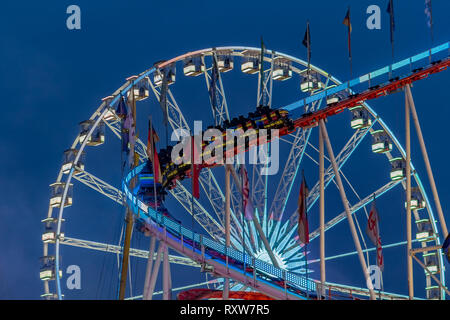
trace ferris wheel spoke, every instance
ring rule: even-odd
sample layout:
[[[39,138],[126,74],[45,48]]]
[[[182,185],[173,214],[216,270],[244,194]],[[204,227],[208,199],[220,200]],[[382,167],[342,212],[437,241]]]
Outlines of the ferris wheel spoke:
[[[358,129],[352,136],[336,157],[336,162],[339,169],[340,170],[356,149],[375,123],[377,119],[375,119],[370,127],[363,129]],[[307,200],[307,204],[308,210],[312,210],[311,209],[317,200],[320,194],[320,188],[319,181],[317,181],[313,188],[310,191]],[[335,175],[331,164],[325,171],[324,181],[325,185],[325,188],[327,188],[330,182],[334,180]],[[289,217],[291,225],[295,225],[298,219],[298,214],[297,210]]]
[[[266,214],[267,200],[267,175],[262,175],[261,173],[268,164],[262,163],[264,164],[254,164],[252,172],[252,191],[251,198],[253,206],[258,210],[260,220]],[[257,107],[263,105],[271,107],[272,97],[273,77],[272,77],[274,62],[274,54],[273,51],[270,59],[264,55],[264,60],[269,61],[271,65],[270,69],[258,73],[257,102]],[[270,144],[265,144],[261,146],[260,152],[265,153],[265,159],[267,159],[270,151]],[[264,65],[263,61],[260,61],[262,69]],[[260,79],[263,75],[264,79]],[[267,96],[268,101],[265,100]]]
[[[115,254],[122,254],[123,249],[121,246],[117,245],[108,244],[86,240],[79,239],[67,237],[64,237],[60,242],[60,244],[92,250],[96,251],[100,251]],[[194,261],[188,258],[180,256],[173,255],[169,255],[169,261],[170,263],[188,266],[195,267],[200,267],[200,265]],[[149,254],[149,250],[143,250],[134,248],[130,248],[130,255],[139,258],[148,259]],[[154,255],[154,259],[156,259],[156,252]]]
[[[80,172],[72,177],[90,188],[109,198],[123,206],[124,202],[124,196],[121,190],[114,187],[97,177],[85,171],[78,171]]]
[[[350,206],[350,211],[352,215],[372,202],[374,197],[378,197],[392,189],[397,185],[401,184],[402,180],[398,180],[396,181],[390,181],[385,185],[373,192],[353,206]],[[327,231],[342,221],[346,219],[346,215],[345,211],[340,214],[326,223],[324,224],[325,231]],[[298,245],[297,241],[293,240],[287,246],[286,245],[287,249],[282,250],[283,254],[288,254],[291,250],[295,249]],[[310,242],[317,238],[320,234],[320,228],[319,228],[309,234]],[[297,225],[293,225],[293,229],[297,230]]]
[[[210,99],[212,114],[213,114],[214,124],[220,126],[224,120],[230,120],[226,98],[225,91],[223,85],[221,74],[218,67],[217,66],[217,52],[214,50],[212,53],[212,66],[209,68],[205,68],[204,73],[208,92],[210,92]],[[205,66],[205,58],[206,57],[202,56],[202,61]],[[211,81],[214,74],[218,77],[212,81]],[[211,87],[212,83],[214,86],[214,91]],[[215,65],[217,68],[214,70]]]
[[[284,210],[292,188],[293,181],[294,181],[302,159],[306,144],[312,131],[308,130],[298,129],[296,133],[292,146],[276,191],[270,208],[269,213],[273,214],[273,218],[277,219],[282,217]]]
[[[197,199],[193,198],[190,192],[179,182],[174,189],[170,190],[170,192],[172,195],[185,209],[202,227],[210,236],[217,240],[223,237],[224,232],[223,228],[207,211],[199,202]]]
[[[292,189],[292,187],[303,159],[304,153],[309,142],[312,131],[311,129],[305,130],[297,129],[289,154],[288,158],[285,164],[284,169],[269,211],[271,215],[273,214],[275,218],[281,219],[284,213],[285,208],[290,196]],[[310,106],[306,106],[305,112],[312,112],[320,109],[322,105],[323,99],[313,102]],[[327,87],[330,79],[328,76],[324,86]],[[272,227],[271,234],[274,230]]]
[[[356,204],[350,207],[351,214],[354,214],[361,209],[372,202],[375,196],[377,198],[392,189],[396,186],[400,184],[402,180],[395,181],[391,181],[374,192],[370,194]],[[346,214],[343,212],[337,216],[329,221],[324,225],[325,231],[327,231],[336,225],[340,222],[346,219]],[[318,237],[320,233],[320,229],[319,228],[314,231],[310,233],[310,240],[313,240]]]
[[[326,256],[325,261],[328,261],[343,258],[350,256],[357,255],[358,253],[356,250],[354,251],[345,253],[327,257]],[[382,245],[382,249],[386,249],[391,248],[402,246],[406,246],[407,242],[408,241],[400,241],[402,242],[398,242],[390,244]],[[363,250],[364,253],[375,251],[378,249],[376,247],[372,247]],[[320,262],[320,259],[311,259],[313,260],[308,260],[308,264],[312,264],[315,263]],[[419,240],[417,239],[413,239],[412,242],[419,242]]]
[[[167,89],[167,108],[168,122],[173,130],[179,129],[183,129],[189,132],[190,130],[189,126],[186,121],[170,89]],[[161,90],[161,86],[155,86],[149,78],[148,82],[150,87],[156,98],[158,102],[160,102]]]

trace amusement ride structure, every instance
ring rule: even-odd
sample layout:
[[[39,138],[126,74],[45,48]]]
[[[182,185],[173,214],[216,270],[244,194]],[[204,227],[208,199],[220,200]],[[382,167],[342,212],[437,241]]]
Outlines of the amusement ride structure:
[[[409,299],[415,298],[444,299],[448,291],[445,286],[445,257],[442,253],[442,242],[448,234],[411,91],[412,83],[447,69],[450,63],[449,42],[343,83],[323,70],[300,59],[267,48],[237,47],[217,47],[190,52],[160,63],[136,76],[132,76],[110,96],[106,97],[89,119],[80,124],[81,131],[66,152],[55,183],[51,185],[51,198],[42,236],[43,253],[40,276],[44,283],[44,299],[63,299],[61,251],[71,246],[117,254],[121,259],[120,286],[119,298],[125,298],[129,256],[140,257],[146,264],[146,275],[142,294],[131,298],[152,299],[160,270],[163,283],[163,299],[174,299],[172,283],[171,265],[176,264],[198,269],[217,280],[208,282],[208,288],[201,288],[205,283],[185,287],[178,295],[179,299]],[[194,177],[191,163],[176,165],[170,159],[171,146],[167,145],[158,152],[162,178],[161,182],[155,181],[155,161],[149,161],[148,144],[140,139],[129,142],[126,148],[131,160],[126,163],[121,186],[115,187],[94,175],[85,162],[86,150],[106,143],[105,132],[108,128],[118,139],[123,139],[124,119],[121,109],[132,116],[136,130],[136,106],[151,99],[165,107],[168,124],[176,135],[183,131],[192,134],[181,104],[175,100],[177,70],[182,70],[186,77],[204,76],[211,106],[201,108],[212,112],[210,127],[224,132],[228,129],[254,129],[257,133],[254,140],[243,148],[232,147],[233,155],[259,147],[266,156],[272,154],[272,143],[280,142],[280,171],[275,175],[265,175],[263,169],[269,166],[268,162],[249,165],[250,200],[254,209],[251,220],[243,219],[243,181],[238,160],[232,164],[212,165],[201,162],[198,180],[202,191],[200,198],[195,197],[186,182]],[[357,215],[364,215],[374,200],[399,188],[406,196],[398,199],[406,215],[401,215],[403,223],[397,226],[407,235],[395,243],[382,245],[385,252],[391,247],[400,247],[406,251],[407,269],[403,273],[408,281],[408,288],[399,293],[375,290],[370,279],[368,253],[375,250],[366,246]],[[126,225],[123,244],[113,245],[70,237],[63,232],[66,208],[72,205],[74,180],[125,207]],[[327,281],[324,261],[340,258],[325,252],[326,235],[345,219],[349,225],[353,251],[349,255],[357,255],[364,281],[358,286]],[[298,212],[289,212],[289,202],[298,198],[294,185],[308,158],[317,166],[318,180],[311,185],[306,201],[310,220],[319,217],[318,228],[309,232],[310,242],[320,242],[320,274],[313,273],[311,267],[314,262],[297,236]],[[386,175],[385,184],[362,196],[343,172],[344,166],[367,139],[371,139],[371,151],[390,163],[391,169]],[[256,107],[247,115],[227,103],[226,78],[240,61],[241,75],[255,74],[258,78]],[[388,126],[366,102],[396,92],[405,92],[406,144],[405,149]],[[431,202],[418,173],[411,162],[410,131],[410,114],[412,114],[433,194]],[[330,143],[339,132],[329,136],[326,121],[347,110],[350,114],[352,134],[340,150]],[[303,96],[286,106],[273,105],[274,83],[284,84],[299,79],[296,93]],[[134,225],[137,231],[151,237],[149,249],[129,248]],[[338,192],[333,206],[341,211],[326,222],[324,200],[331,189]],[[188,214],[202,229],[201,233],[180,222],[180,216]],[[261,137],[262,129],[277,129],[277,136]],[[184,208],[184,212],[173,212],[167,208],[176,201]],[[411,271],[413,262],[424,268],[421,273]],[[200,153],[205,154],[210,141],[202,144]],[[314,144],[314,135],[319,135],[318,144]],[[421,288],[414,287],[414,282],[421,283]]]

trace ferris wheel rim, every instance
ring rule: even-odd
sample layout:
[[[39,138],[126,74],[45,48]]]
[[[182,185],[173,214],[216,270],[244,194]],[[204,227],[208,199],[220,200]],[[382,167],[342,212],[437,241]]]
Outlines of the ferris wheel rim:
[[[125,95],[136,84],[146,77],[150,75],[160,68],[163,68],[169,64],[181,61],[183,58],[197,54],[202,54],[211,53],[216,50],[250,50],[257,51],[261,48],[234,46],[227,46],[225,47],[220,47],[205,49],[186,53],[149,69],[141,73],[132,82],[128,81],[123,84],[113,95],[113,99],[108,104],[105,100],[91,116],[90,119],[93,120],[98,116],[95,126],[92,128],[88,135],[89,138],[93,131],[102,120],[108,108],[112,108],[121,95]],[[364,102],[364,107],[377,119],[383,128],[393,140],[403,158],[405,153],[403,148],[391,130],[370,106]],[[433,229],[437,230],[434,214],[430,205],[427,194],[421,183],[419,175],[412,164],[412,171],[422,193],[424,195],[430,217],[433,224]],[[266,50],[269,52],[306,66],[306,62],[298,58],[272,50]],[[318,72],[323,76],[327,77],[336,84],[342,84],[339,80],[330,74],[311,64],[312,69]],[[64,208],[63,204],[59,209],[58,220],[58,234],[59,236]],[[73,174],[73,166],[67,177],[65,189],[67,189]],[[79,134],[71,145],[73,149],[79,144]],[[56,182],[61,182],[63,175],[61,168]],[[84,149],[86,145],[86,139],[79,148],[80,154]],[[55,249],[57,250],[59,257],[59,239],[57,236]],[[44,251],[48,250],[48,244],[44,243]],[[56,259],[57,269],[59,269],[59,262],[58,256]],[[64,203],[67,191],[65,190],[62,203]],[[440,245],[440,239],[436,236],[436,243]],[[73,162],[74,163],[78,162],[79,155]],[[233,56],[242,56],[242,54],[233,54]],[[268,57],[264,57],[265,61],[270,60]],[[56,280],[59,284],[59,278],[57,275]],[[62,294],[58,293],[60,299]],[[51,216],[51,206],[49,209]],[[440,261],[442,265],[441,256]]]

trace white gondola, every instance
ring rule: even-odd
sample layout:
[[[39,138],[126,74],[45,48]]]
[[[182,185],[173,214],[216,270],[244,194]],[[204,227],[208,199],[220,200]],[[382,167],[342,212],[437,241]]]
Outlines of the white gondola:
[[[58,295],[55,293],[45,293],[41,295],[40,296],[40,297],[48,300],[50,299],[52,300],[56,300],[58,299]],[[63,293],[61,296],[64,297]]]
[[[436,250],[432,252],[427,252],[423,254],[424,262],[424,263],[430,273],[434,274],[438,272],[439,272],[438,259]]]
[[[44,231],[41,238],[44,243],[55,243],[57,238],[57,221],[59,220],[52,218],[48,218],[41,221],[44,223]],[[63,227],[64,225],[62,223],[59,237],[60,241],[64,239],[64,234]]]
[[[363,106],[359,104],[355,106],[350,108],[349,109],[352,114],[351,125],[352,129],[361,129],[366,128],[372,125],[372,121],[368,112]]]
[[[115,119],[116,119],[116,117],[115,110],[112,108],[108,107],[108,109],[105,114],[103,118],[106,121],[111,121]]]
[[[114,108],[110,107],[109,106],[109,105],[114,98],[114,96],[109,96],[102,99],[102,101],[104,101],[106,105],[107,110],[103,118],[106,121],[111,121],[116,119],[116,116]]]
[[[383,130],[376,130],[371,133],[372,135],[372,151],[375,153],[384,153],[388,152],[392,150],[392,144],[390,140],[389,135]]]
[[[329,90],[337,86],[334,84],[324,88],[327,90],[326,95],[327,93],[326,100],[327,105],[333,104],[339,102],[340,100],[340,96],[343,94],[341,93],[336,93],[332,94],[328,93],[328,89]]]
[[[133,90],[134,97],[136,101],[141,101],[147,99],[149,96],[149,89],[147,84],[148,82],[148,77],[146,77],[133,86]],[[130,98],[131,90],[126,94],[128,94],[128,98]]]
[[[314,72],[307,72],[307,73],[303,78],[300,85],[300,88],[302,92],[311,92],[316,91],[322,89],[326,88],[325,87],[324,83],[319,80],[319,76]]]
[[[425,241],[434,235],[433,229],[429,219],[419,219],[421,220],[416,220],[417,231],[416,235],[416,239],[420,241]]]
[[[205,66],[200,57],[192,57],[184,60],[184,65],[183,69],[184,75],[189,76],[198,76],[204,72],[205,70]]]
[[[414,187],[412,188],[411,189],[411,210],[419,210],[425,208],[426,204],[426,203],[419,188],[418,187]],[[405,209],[407,205],[406,201],[405,200]]]
[[[220,72],[224,73],[230,71],[234,68],[234,64],[233,57],[229,54],[222,54],[218,53],[216,57],[217,63],[217,67]]]
[[[391,164],[390,177],[392,181],[395,181],[403,179],[406,175],[406,160],[401,157],[396,157],[398,158],[393,158],[389,160]]]
[[[105,124],[101,121],[94,130],[93,132],[86,143],[87,145],[92,146],[97,146],[103,144],[105,141]],[[94,120],[87,120],[80,123],[80,139],[79,141],[81,145],[83,143],[94,124]]]
[[[291,78],[292,76],[291,64],[288,60],[278,58],[280,59],[275,59],[273,69],[272,76],[273,80],[284,81]]]
[[[428,300],[439,300],[441,299],[440,288],[438,285],[434,285],[424,288],[426,289],[427,297]]]
[[[45,256],[40,258],[41,265],[40,268],[40,279],[44,281],[55,280],[56,278],[55,257],[53,256]],[[59,270],[59,277],[62,278],[62,272],[63,271]]]
[[[60,207],[62,203],[62,201],[64,190],[66,183],[64,182],[58,182],[50,185],[51,192],[50,199],[50,206],[53,207]],[[67,207],[72,205],[73,188],[73,184],[69,184],[67,193],[64,205],[64,207]]]
[[[72,168],[73,164],[78,153],[78,149],[69,149],[65,151],[64,150],[63,158],[62,171],[64,174],[68,174]],[[74,174],[77,174],[84,170],[85,166],[84,164],[85,160],[85,152],[83,151],[80,156],[77,163],[74,168]]]
[[[259,72],[261,68],[260,54],[257,52],[246,52],[248,51],[244,52],[244,56],[242,57],[241,70],[243,73],[250,74],[254,74]]]
[[[175,69],[171,66],[170,66],[163,69],[154,71],[154,75],[153,78],[155,86],[160,86],[162,85],[163,77],[163,73],[166,72],[167,80],[167,84],[170,85],[174,83],[175,83],[176,77]]]

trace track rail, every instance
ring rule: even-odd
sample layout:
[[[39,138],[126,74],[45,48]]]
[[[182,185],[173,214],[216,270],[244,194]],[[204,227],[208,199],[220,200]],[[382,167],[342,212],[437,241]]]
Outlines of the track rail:
[[[407,85],[419,80],[424,79],[430,75],[436,73],[446,70],[450,63],[450,59],[446,57],[446,59],[438,63],[431,65],[424,69],[419,70],[411,74],[397,80],[373,87],[359,94],[355,94],[348,98],[310,114],[306,114],[298,119],[294,121],[296,128],[306,128],[318,125],[319,120],[328,118],[329,117],[338,114],[347,109],[356,105],[361,104],[367,100],[371,100],[374,99],[397,92]]]

